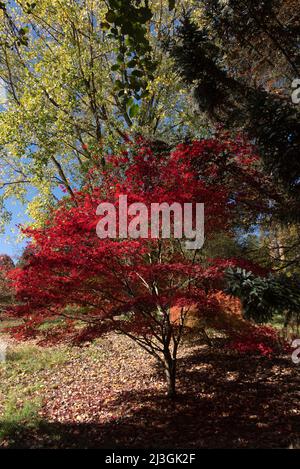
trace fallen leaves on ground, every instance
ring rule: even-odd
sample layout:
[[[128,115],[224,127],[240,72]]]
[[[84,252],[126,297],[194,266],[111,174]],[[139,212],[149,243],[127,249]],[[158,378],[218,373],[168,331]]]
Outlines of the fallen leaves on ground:
[[[37,427],[20,429],[13,439],[5,438],[0,446],[59,448],[63,447],[100,448],[257,448],[287,447],[300,436],[300,406],[299,367],[293,364],[289,356],[279,356],[273,359],[251,355],[243,355],[225,350],[222,346],[209,347],[198,342],[187,342],[183,345],[178,361],[178,397],[174,400],[166,399],[164,376],[153,359],[128,338],[114,334],[110,334],[89,347],[65,349],[65,358],[56,364],[8,378],[2,386],[2,397],[0,401],[0,417],[5,393],[13,386],[31,389],[31,398],[42,397],[42,405],[39,412],[40,422]],[[1,381],[5,380],[5,367],[0,369]]]

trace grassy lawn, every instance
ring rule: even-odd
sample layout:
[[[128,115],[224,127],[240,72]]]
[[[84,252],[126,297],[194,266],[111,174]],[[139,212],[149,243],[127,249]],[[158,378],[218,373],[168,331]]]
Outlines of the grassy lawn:
[[[0,364],[1,389],[0,406],[1,415],[0,428],[0,441],[9,439],[10,444],[14,444],[14,439],[18,437],[19,432],[27,428],[32,429],[37,428],[41,422],[39,412],[43,403],[43,392],[45,385],[45,376],[49,373],[54,373],[56,368],[63,364],[67,358],[65,349],[41,349],[33,345],[15,345],[8,348],[7,359],[5,364]]]

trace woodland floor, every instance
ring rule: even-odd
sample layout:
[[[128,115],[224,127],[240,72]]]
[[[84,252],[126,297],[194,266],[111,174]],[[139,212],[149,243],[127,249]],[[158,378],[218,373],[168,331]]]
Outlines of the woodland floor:
[[[188,341],[183,346],[178,363],[178,397],[172,402],[165,397],[165,386],[163,376],[153,360],[128,339],[112,334],[98,341],[90,347],[78,348],[55,347],[48,349],[39,349],[36,344],[11,345],[7,362],[0,365],[0,447],[37,448],[200,448],[286,448],[300,439],[300,390],[299,367],[293,364],[289,356],[281,356],[272,359],[248,355],[242,356],[225,350],[220,342],[213,349],[196,341]]]

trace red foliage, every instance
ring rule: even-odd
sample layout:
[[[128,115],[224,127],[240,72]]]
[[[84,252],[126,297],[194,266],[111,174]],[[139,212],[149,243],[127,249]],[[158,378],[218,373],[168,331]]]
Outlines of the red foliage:
[[[172,154],[141,139],[134,143],[120,156],[110,156],[106,169],[90,171],[86,187],[75,194],[75,202],[65,198],[42,229],[29,228],[24,231],[32,240],[21,268],[15,269],[11,277],[21,306],[15,307],[13,314],[26,320],[26,325],[19,328],[17,333],[32,335],[42,322],[64,317],[72,320],[64,333],[67,338],[71,332],[77,341],[88,340],[115,328],[132,335],[142,337],[148,342],[150,337],[161,337],[166,331],[180,326],[170,323],[169,308],[196,305],[202,315],[216,318],[220,310],[219,303],[212,300],[211,293],[219,290],[222,282],[224,266],[239,264],[238,260],[213,262],[205,267],[196,262],[191,253],[181,249],[179,241],[172,239],[98,239],[95,229],[99,219],[96,215],[96,209],[100,202],[111,202],[118,208],[118,195],[127,195],[129,204],[142,201],[149,208],[151,203],[193,203],[200,202],[205,204],[205,234],[207,238],[219,231],[229,229],[240,206],[246,201],[262,210],[264,203],[257,188],[261,189],[265,182],[257,170],[257,159],[251,147],[241,140],[236,141],[212,139],[179,145]],[[87,329],[78,328],[78,320],[87,323]]]
[[[228,349],[233,349],[241,353],[258,353],[265,356],[269,356],[278,351],[280,346],[280,342],[279,338],[278,333],[275,329],[269,326],[257,326],[249,324],[247,330],[242,332],[236,331],[234,339],[228,344]]]
[[[11,298],[12,294],[12,292],[11,283],[8,275],[11,269],[13,269],[14,265],[14,264],[11,258],[7,255],[3,254],[4,255],[0,255],[0,303],[6,302]]]
[[[14,266],[14,264],[11,258],[7,254],[3,254],[1,255],[0,256],[0,267],[1,271],[5,271],[7,272],[13,268]]]

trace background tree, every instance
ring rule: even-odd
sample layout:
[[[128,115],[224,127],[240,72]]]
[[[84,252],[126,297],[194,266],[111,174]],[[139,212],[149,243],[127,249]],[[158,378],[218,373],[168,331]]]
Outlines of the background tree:
[[[11,258],[7,255],[3,254],[4,255],[0,255],[0,310],[4,310],[7,306],[12,300],[13,294],[12,290],[8,276],[8,272],[14,268],[14,264]]]
[[[272,0],[260,1],[217,1],[196,2],[178,29],[178,37],[171,50],[176,60],[177,67],[185,81],[193,86],[195,98],[201,111],[205,112],[213,123],[222,123],[226,128],[244,130],[257,144],[267,169],[277,181],[281,183],[289,196],[290,209],[283,215],[297,221],[299,217],[298,205],[300,168],[299,163],[299,107],[292,103],[292,81],[300,76],[299,35],[299,16],[294,2]]]
[[[212,126],[221,125],[232,132],[244,131],[256,145],[263,161],[265,174],[269,174],[282,193],[281,203],[276,213],[260,222],[260,230],[268,240],[270,256],[276,268],[297,271],[299,267],[299,207],[300,173],[299,156],[300,145],[299,106],[292,102],[292,83],[299,75],[300,62],[299,47],[299,14],[295,2],[275,0],[257,1],[195,1],[183,19],[176,38],[170,45],[171,53],[175,59],[177,68],[186,83],[190,85],[202,119],[204,113]]]
[[[89,168],[94,165],[93,154],[102,155],[113,152],[120,148],[127,136],[137,131],[169,140],[180,138],[194,124],[184,88],[177,74],[170,65],[172,60],[159,48],[159,40],[163,32],[172,37],[178,11],[169,8],[169,2],[154,0],[150,2],[123,1],[97,2],[93,0],[63,2],[59,0],[51,1],[28,2],[19,0],[2,2],[0,11],[3,20],[0,29],[0,77],[7,91],[7,101],[0,111],[0,180],[1,202],[15,196],[26,203],[29,189],[30,202],[27,209],[34,220],[42,218],[61,196],[60,187],[72,198],[74,190],[80,186]],[[2,202],[3,218],[7,213]],[[99,166],[105,162],[100,158]]]
[[[288,326],[291,326],[294,333],[299,334],[300,303],[299,286],[299,275],[275,275],[272,273],[262,276],[258,276],[244,269],[238,268],[239,269],[230,268],[227,272],[228,283],[227,288],[228,292],[241,300],[245,318],[260,323],[270,322],[278,314],[285,317],[284,324],[284,333],[288,334]]]

